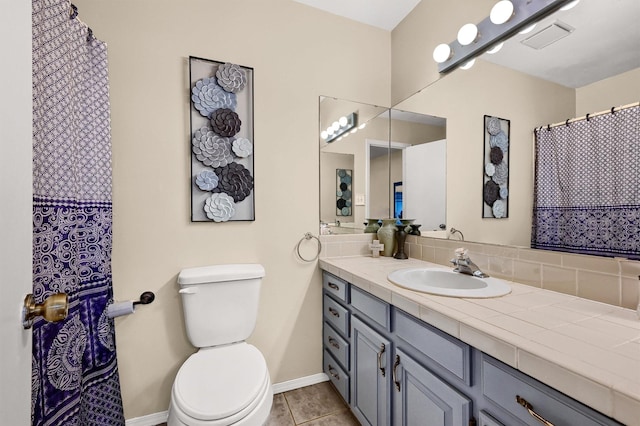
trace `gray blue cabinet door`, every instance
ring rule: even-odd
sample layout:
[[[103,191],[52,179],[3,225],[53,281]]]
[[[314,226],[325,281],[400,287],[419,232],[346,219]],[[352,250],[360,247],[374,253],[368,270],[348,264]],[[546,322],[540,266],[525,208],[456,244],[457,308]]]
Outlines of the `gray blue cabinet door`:
[[[392,349],[390,341],[375,331],[355,316],[352,320],[351,337],[352,365],[351,376],[352,396],[351,401],[352,411],[362,425],[383,426],[390,424],[390,399],[391,355]]]
[[[393,383],[394,426],[455,426],[468,425],[472,414],[472,405],[471,400],[433,374],[427,369],[415,361],[400,349],[396,349],[391,372]]]

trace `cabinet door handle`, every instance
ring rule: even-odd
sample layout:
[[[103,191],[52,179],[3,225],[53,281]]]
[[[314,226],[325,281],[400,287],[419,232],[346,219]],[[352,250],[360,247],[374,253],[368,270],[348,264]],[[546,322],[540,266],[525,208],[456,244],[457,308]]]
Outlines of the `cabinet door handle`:
[[[329,364],[328,367],[329,374],[337,380],[340,380],[340,376],[339,375],[336,371],[333,366]]]
[[[329,306],[328,310],[333,316],[339,318],[340,316],[339,312],[334,309],[330,307]]]
[[[381,343],[380,350],[377,355],[377,357],[378,367],[380,371],[382,376],[385,377],[385,367],[382,366],[382,355],[385,353],[386,349],[385,345]]]
[[[338,349],[340,349],[340,346],[338,342],[332,337],[328,337],[329,344],[335,348]]]
[[[400,364],[400,359],[399,355],[396,355],[396,356],[392,372],[392,378],[395,385],[397,391],[401,391],[400,382],[397,376],[397,368]]]
[[[337,284],[330,282],[329,281],[328,285],[330,288],[336,291],[340,290],[339,289],[339,286]]]
[[[518,395],[516,395],[516,402],[522,406],[527,410],[529,414],[542,424],[546,426],[555,426],[550,422],[534,411],[533,406],[527,401],[523,398]]]

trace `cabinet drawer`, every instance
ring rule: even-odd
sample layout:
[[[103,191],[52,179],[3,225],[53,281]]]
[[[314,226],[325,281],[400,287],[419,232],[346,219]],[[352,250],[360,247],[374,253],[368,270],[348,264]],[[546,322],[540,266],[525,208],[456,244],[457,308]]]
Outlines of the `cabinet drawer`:
[[[381,326],[387,331],[390,331],[390,305],[387,303],[361,290],[354,286],[351,286],[351,306],[357,309],[366,315],[372,320]]]
[[[323,272],[323,289],[334,297],[348,304],[347,294],[348,286],[347,282],[327,272]]]
[[[344,336],[348,336],[350,323],[349,322],[349,311],[329,296],[326,293],[323,298],[323,314],[326,321],[335,327],[334,328]]]
[[[440,367],[448,371],[467,385],[471,385],[471,351],[469,345],[442,332],[427,324],[396,309],[394,313],[395,334],[430,359],[436,363]]]
[[[484,411],[480,411],[479,416],[479,421],[478,425],[481,426],[504,426],[503,424],[496,420],[490,415],[488,414]]]
[[[532,426],[539,426],[540,422],[531,415],[528,410],[516,401],[516,395],[527,401],[533,411],[555,425],[576,425],[585,426],[620,425],[615,421],[607,417],[522,373],[511,368],[490,357],[483,354],[481,367],[482,371],[482,391],[484,395],[525,424]]]
[[[347,403],[350,403],[350,378],[325,348],[323,359],[323,370],[328,375],[330,380]]]
[[[323,342],[326,350],[330,352],[341,365],[344,369],[349,370],[349,343],[344,339],[325,321],[323,328]]]

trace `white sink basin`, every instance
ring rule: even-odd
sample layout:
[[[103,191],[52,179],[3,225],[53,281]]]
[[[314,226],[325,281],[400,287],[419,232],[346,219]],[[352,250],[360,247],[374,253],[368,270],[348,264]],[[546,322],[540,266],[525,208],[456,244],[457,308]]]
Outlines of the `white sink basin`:
[[[411,290],[433,294],[446,296],[466,298],[486,298],[502,296],[511,292],[511,287],[505,281],[492,277],[484,278],[480,278],[443,269],[435,268],[406,268],[391,272],[388,276],[388,280],[394,284]]]

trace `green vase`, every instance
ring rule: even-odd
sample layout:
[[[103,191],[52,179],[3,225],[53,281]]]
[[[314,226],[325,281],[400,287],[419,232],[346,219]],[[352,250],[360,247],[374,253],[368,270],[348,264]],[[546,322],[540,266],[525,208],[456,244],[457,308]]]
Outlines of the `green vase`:
[[[396,219],[382,219],[383,224],[377,231],[378,239],[384,246],[383,255],[387,257],[391,257],[393,255],[395,243],[396,225]]]
[[[364,233],[376,233],[377,231],[380,227],[379,222],[378,224],[379,219],[365,219],[368,221],[364,230]]]

